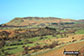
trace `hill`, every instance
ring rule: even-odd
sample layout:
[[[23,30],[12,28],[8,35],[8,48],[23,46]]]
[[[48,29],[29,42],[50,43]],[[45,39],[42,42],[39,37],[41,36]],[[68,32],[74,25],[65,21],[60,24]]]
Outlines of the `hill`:
[[[42,23],[46,24],[53,23],[66,22],[72,22],[76,20],[66,19],[59,18],[51,17],[24,17],[22,18],[15,18],[11,21],[6,24],[8,25],[19,26],[23,26],[34,25],[38,25]]]

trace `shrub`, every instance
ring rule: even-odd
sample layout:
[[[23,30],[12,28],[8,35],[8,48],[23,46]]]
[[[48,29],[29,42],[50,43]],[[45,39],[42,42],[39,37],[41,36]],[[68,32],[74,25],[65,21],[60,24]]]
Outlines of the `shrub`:
[[[59,41],[54,41],[54,43],[53,41],[51,45],[49,45],[49,48],[53,48],[58,45],[59,45],[58,42]]]

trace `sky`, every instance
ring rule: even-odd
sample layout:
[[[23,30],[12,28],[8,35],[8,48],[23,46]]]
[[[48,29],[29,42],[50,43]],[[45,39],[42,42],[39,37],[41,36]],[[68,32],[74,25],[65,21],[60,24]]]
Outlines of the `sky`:
[[[77,19],[84,19],[84,0],[0,0],[0,24],[6,23],[15,18],[16,17],[29,17],[27,16],[36,17],[55,17],[64,18],[68,19],[66,18]]]

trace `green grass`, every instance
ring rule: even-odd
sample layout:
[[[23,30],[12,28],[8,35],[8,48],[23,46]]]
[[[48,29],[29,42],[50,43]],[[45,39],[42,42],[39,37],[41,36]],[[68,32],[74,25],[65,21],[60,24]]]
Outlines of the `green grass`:
[[[40,37],[35,37],[33,38],[27,39],[30,41],[36,42],[35,41],[39,40]]]
[[[17,45],[19,46],[5,46],[4,49],[12,48],[17,47],[16,49],[9,50],[5,50],[5,51],[13,54],[23,51],[22,45]]]
[[[13,53],[14,54],[20,52],[22,52],[24,49],[21,47],[16,48],[18,49],[8,50],[6,51]]]
[[[81,29],[77,31],[76,30],[76,34],[84,34],[84,29]]]
[[[24,45],[18,45],[14,46],[5,46],[4,49],[6,52],[14,54],[20,52],[21,52],[25,50],[21,47]],[[33,43],[35,44],[25,44],[25,46],[35,46],[37,44]],[[5,49],[11,48],[15,48],[13,47],[18,47],[16,49],[8,50]]]
[[[61,35],[57,35],[57,38],[61,38]]]
[[[44,38],[40,40],[47,40],[47,39],[56,38],[51,35],[46,35],[48,36],[44,36],[42,37]],[[39,37],[36,37],[28,39],[30,41],[34,41],[32,42],[39,41],[40,41],[39,39],[41,38]]]
[[[76,24],[84,24],[84,22],[73,22]]]

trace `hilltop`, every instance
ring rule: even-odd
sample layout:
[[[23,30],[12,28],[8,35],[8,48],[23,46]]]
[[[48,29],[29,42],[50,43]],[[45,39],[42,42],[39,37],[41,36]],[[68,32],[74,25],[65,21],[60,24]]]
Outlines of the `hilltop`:
[[[69,19],[65,19],[52,17],[24,17],[22,18],[15,18],[6,24],[8,25],[19,26],[23,26],[34,25],[38,25],[43,23],[46,24],[53,23],[66,22],[72,22],[76,20]]]

